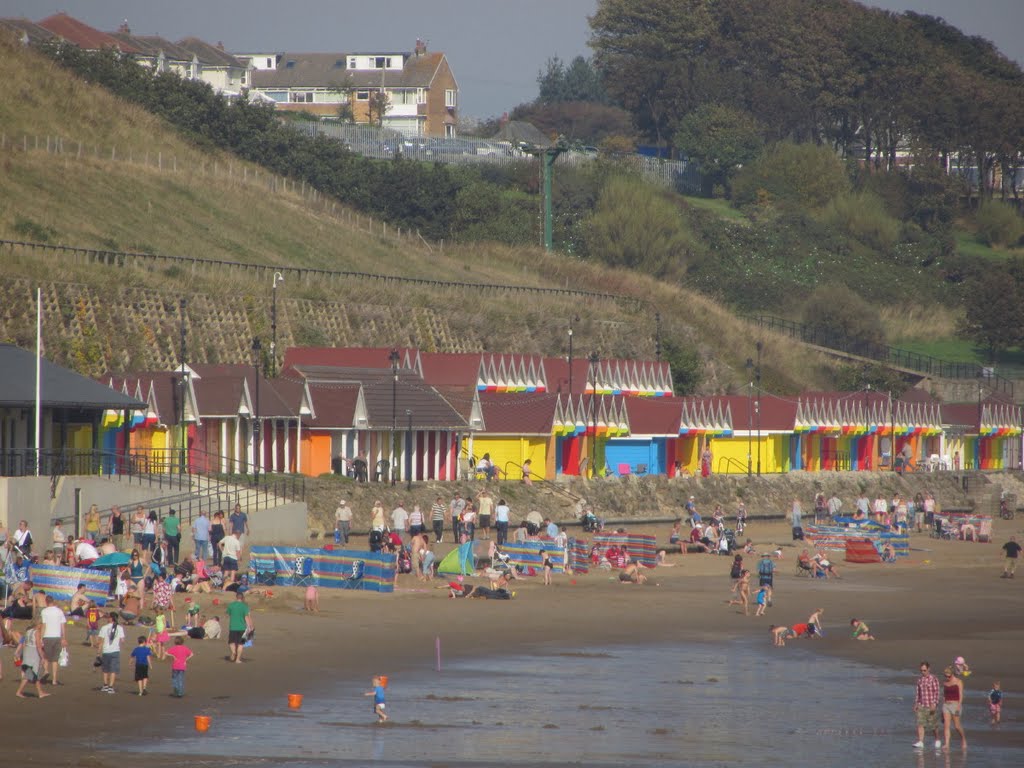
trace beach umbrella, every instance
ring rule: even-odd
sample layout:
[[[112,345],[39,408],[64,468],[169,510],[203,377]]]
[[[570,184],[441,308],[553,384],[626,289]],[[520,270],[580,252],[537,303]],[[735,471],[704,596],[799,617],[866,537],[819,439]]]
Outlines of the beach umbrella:
[[[89,568],[113,568],[123,566],[129,564],[131,558],[128,554],[121,552],[115,552],[103,556],[97,559],[90,564]]]

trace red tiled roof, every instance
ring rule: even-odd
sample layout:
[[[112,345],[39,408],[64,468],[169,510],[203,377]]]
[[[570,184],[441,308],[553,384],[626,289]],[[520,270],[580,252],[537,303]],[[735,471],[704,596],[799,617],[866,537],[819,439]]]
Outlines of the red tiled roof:
[[[283,369],[290,369],[300,366],[317,366],[347,368],[360,368],[384,370],[391,368],[390,355],[393,348],[389,347],[371,348],[293,347],[285,351]],[[403,365],[408,355],[415,358],[416,350],[409,348],[398,348],[401,357],[398,365]]]
[[[760,397],[760,430],[765,431],[793,431],[795,427],[797,408],[796,399],[782,398],[763,392]],[[732,429],[746,432],[749,424],[751,429],[756,429],[758,424],[757,404],[758,400],[756,396],[749,398],[745,395],[732,396],[708,399],[715,402],[722,401],[730,405],[732,416]]]
[[[667,398],[628,397],[624,399],[629,426],[631,435],[660,435],[673,436],[678,435],[681,421],[682,403],[680,399],[671,397]]]
[[[137,48],[129,43],[121,41],[64,13],[57,13],[38,22],[38,25],[70,43],[86,50],[98,50],[106,48],[116,49],[126,53],[134,54],[139,52]]]
[[[308,423],[311,428],[353,428],[357,403],[361,386],[358,382],[340,383],[323,383],[309,384],[310,393],[317,419]]]
[[[980,415],[978,403],[949,403],[941,405],[941,414],[942,422],[949,425],[968,426],[973,427],[976,431],[979,427]]]
[[[435,386],[476,386],[481,362],[483,356],[478,353],[420,353],[424,381]]]
[[[484,421],[484,433],[490,434],[537,435],[551,435],[558,397],[556,393],[520,393],[514,394],[492,393],[480,393],[480,399]]]

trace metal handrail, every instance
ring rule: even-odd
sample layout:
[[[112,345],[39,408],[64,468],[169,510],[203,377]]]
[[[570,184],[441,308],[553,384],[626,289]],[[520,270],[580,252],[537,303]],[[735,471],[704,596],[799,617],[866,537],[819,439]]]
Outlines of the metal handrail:
[[[1014,386],[1012,381],[973,363],[959,363],[943,360],[929,355],[902,349],[888,345],[855,339],[822,326],[789,320],[770,315],[749,315],[746,319],[762,328],[787,335],[804,343],[825,347],[849,354],[876,360],[895,366],[916,371],[940,378],[953,379],[982,379],[993,389],[1013,398]]]
[[[749,471],[748,467],[744,465],[732,457],[724,456],[719,458],[718,468],[717,472],[722,473],[722,464],[725,463],[726,469],[733,467],[738,468],[740,473],[746,473]]]

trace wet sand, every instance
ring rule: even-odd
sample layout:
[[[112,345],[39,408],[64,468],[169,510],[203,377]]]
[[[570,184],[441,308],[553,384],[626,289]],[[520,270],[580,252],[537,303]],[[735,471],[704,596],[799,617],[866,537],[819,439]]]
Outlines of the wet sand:
[[[797,548],[788,541],[788,527],[778,523],[752,525],[747,533],[763,551],[782,544],[785,558],[777,562],[775,605],[762,617],[745,616],[728,606],[730,558],[697,554],[669,556],[674,566],[647,571],[651,585],[624,585],[604,570],[580,576],[558,576],[549,588],[538,578],[519,580],[513,601],[449,600],[443,578],[427,584],[403,575],[394,594],[321,590],[321,614],[303,613],[300,589],[276,588],[272,600],[251,599],[257,639],[244,664],[227,663],[225,641],[188,641],[196,652],[186,677],[187,696],[180,700],[170,698],[169,665],[153,666],[149,697],[135,697],[128,654],[138,633],[129,627],[117,696],[101,694],[81,623],[69,628],[72,662],[51,698],[17,700],[11,649],[4,649],[0,701],[6,745],[24,765],[114,765],[132,758],[120,748],[168,732],[168,724],[190,723],[197,713],[221,717],[236,712],[284,709],[286,694],[367,686],[372,673],[400,676],[403,670],[433,668],[438,637],[444,659],[559,649],[583,652],[590,646],[700,640],[724,643],[739,637],[760,638],[770,648],[769,625],[803,622],[815,608],[824,608],[824,638],[795,641],[773,652],[786,653],[793,644],[820,652],[822,664],[832,655],[905,672],[910,697],[918,661],[928,658],[938,671],[961,654],[974,670],[966,682],[969,706],[981,707],[980,696],[999,678],[1007,695],[1003,721],[1021,722],[1020,692],[1024,690],[1024,612],[1024,568],[1015,580],[1000,579],[1003,541],[1022,527],[1016,522],[996,521],[995,544],[936,541],[923,534],[913,536],[911,556],[891,565],[850,565],[835,557],[843,579],[826,581],[795,577]],[[864,618],[878,639],[859,643],[849,638],[849,618]],[[1018,736],[974,730],[968,739],[1005,744]],[[203,595],[204,612],[223,614],[224,597]],[[148,755],[147,765],[178,764],[176,759]],[[667,539],[668,525],[649,530],[631,528]],[[905,727],[911,736],[914,720],[908,709]],[[746,557],[752,571],[757,557]]]

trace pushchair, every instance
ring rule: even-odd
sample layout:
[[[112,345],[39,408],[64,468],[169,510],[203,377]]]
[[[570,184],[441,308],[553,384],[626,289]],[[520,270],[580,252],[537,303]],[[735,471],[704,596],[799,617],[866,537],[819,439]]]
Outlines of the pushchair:
[[[728,546],[726,553],[731,553],[739,548],[735,533],[732,529],[726,528],[721,531],[721,539],[726,541]]]
[[[583,532],[595,533],[603,530],[603,523],[597,516],[590,512],[585,512],[581,522]]]

